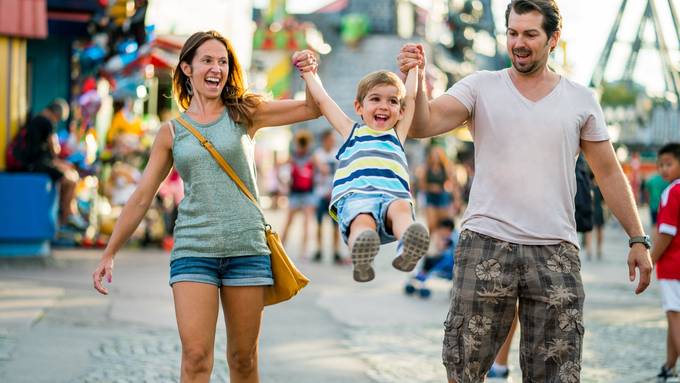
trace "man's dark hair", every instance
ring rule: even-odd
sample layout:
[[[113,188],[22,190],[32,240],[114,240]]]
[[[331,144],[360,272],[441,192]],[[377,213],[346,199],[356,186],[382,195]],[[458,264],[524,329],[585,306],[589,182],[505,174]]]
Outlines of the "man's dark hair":
[[[562,26],[562,18],[559,9],[555,0],[512,0],[508,5],[505,16],[506,24],[507,29],[509,21],[509,16],[512,10],[519,15],[534,11],[536,11],[543,15],[543,20],[542,27],[549,39],[550,39],[555,32],[561,30]]]
[[[658,156],[660,156],[664,154],[670,154],[674,156],[679,162],[680,160],[680,143],[674,142],[673,143],[669,143],[660,148],[658,152]]]
[[[45,108],[52,113],[61,121],[67,120],[69,113],[69,108],[68,104],[64,99],[60,98],[56,98]]]

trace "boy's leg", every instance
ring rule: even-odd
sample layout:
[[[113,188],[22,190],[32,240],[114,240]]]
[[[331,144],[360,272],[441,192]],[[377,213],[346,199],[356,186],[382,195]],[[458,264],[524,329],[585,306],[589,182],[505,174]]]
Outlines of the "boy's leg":
[[[667,312],[668,331],[667,332],[667,354],[666,361],[664,366],[669,369],[674,369],[678,356],[678,352],[675,346],[674,339],[678,330],[672,326],[672,322],[670,316],[670,312]]]
[[[375,220],[371,214],[363,213],[356,216],[350,225],[348,240],[348,244],[351,250],[351,256],[354,267],[353,276],[356,281],[361,282],[367,282],[374,279],[375,275],[372,265],[373,261],[379,250],[380,243],[380,239],[376,231],[377,226]]]
[[[450,309],[445,322],[445,333],[442,356],[447,372],[448,381],[458,383],[481,383],[493,362],[494,358],[507,336],[515,315],[517,300],[517,289],[520,271],[516,255],[506,243],[465,229],[460,237],[460,241],[456,250],[456,266],[454,271],[453,290]]]
[[[409,201],[401,199],[397,199],[390,203],[387,209],[385,224],[387,229],[391,231],[397,240],[401,239],[408,227],[414,222],[412,212],[412,207]]]
[[[668,332],[667,355],[666,367],[670,369],[674,368],[676,361],[678,357],[678,350],[680,350],[680,312],[674,311],[668,311],[666,312],[668,323]]]
[[[429,246],[429,234],[427,228],[420,223],[413,221],[413,216],[411,203],[406,200],[399,199],[390,203],[387,210],[385,226],[388,230],[390,229],[399,242],[397,250],[397,256],[393,262],[393,266],[399,270],[409,272],[413,270],[419,259],[423,257],[427,251]]]

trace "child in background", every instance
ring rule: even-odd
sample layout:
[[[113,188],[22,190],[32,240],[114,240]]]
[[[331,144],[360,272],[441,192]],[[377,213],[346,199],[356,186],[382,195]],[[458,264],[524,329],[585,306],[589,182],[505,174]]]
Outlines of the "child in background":
[[[375,275],[372,265],[381,243],[388,243],[398,240],[397,255],[392,264],[396,269],[410,272],[429,247],[429,234],[425,226],[414,221],[413,202],[409,184],[409,174],[403,146],[413,118],[419,75],[417,66],[409,71],[405,86],[396,74],[388,71],[378,71],[365,76],[359,83],[354,105],[357,113],[361,116],[362,122],[357,123],[350,119],[327,94],[318,76],[308,72],[301,74],[310,92],[328,121],[342,136],[345,141],[337,155],[339,163],[334,177],[330,213],[338,222],[343,239],[349,246],[354,267],[353,276],[357,282],[366,282],[374,279]]]
[[[406,294],[410,295],[418,292],[421,297],[425,298],[429,297],[431,293],[430,289],[426,287],[425,283],[430,277],[435,276],[449,280],[453,280],[453,269],[455,261],[455,250],[457,246],[460,234],[459,230],[455,229],[455,224],[453,220],[449,218],[445,218],[439,221],[432,232],[435,243],[436,252],[435,255],[425,257],[421,263],[422,267],[415,276],[408,281],[405,287]]]
[[[657,277],[661,288],[663,309],[666,313],[668,325],[667,344],[667,358],[658,375],[658,381],[665,382],[667,378],[675,376],[674,369],[680,348],[680,316],[680,237],[677,232],[680,224],[680,143],[671,143],[662,147],[658,153],[658,165],[659,171],[663,178],[670,183],[661,196],[657,220],[657,229],[653,244],[651,258],[656,263]]]
[[[312,153],[313,137],[309,131],[305,130],[298,130],[295,135],[294,140],[294,148],[289,162],[290,168],[290,190],[288,198],[289,206],[281,238],[284,243],[287,243],[289,231],[293,219],[298,213],[302,213],[303,217],[302,242],[301,253],[303,257],[307,257],[308,235],[310,222],[313,220],[314,212],[316,205],[316,198],[314,194],[314,159]]]

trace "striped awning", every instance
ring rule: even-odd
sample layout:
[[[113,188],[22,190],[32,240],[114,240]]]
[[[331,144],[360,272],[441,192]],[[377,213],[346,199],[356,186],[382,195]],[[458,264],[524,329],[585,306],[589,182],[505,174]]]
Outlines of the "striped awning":
[[[48,34],[47,21],[47,6],[45,0],[0,0],[0,35],[30,38],[46,38]]]

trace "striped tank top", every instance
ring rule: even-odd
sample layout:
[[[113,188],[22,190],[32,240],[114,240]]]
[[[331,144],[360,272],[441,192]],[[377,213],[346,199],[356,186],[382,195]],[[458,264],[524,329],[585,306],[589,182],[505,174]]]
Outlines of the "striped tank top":
[[[376,130],[364,125],[355,124],[348,138],[339,150],[336,156],[339,162],[333,181],[333,188],[329,210],[330,215],[337,221],[337,209],[336,205],[343,197],[353,193],[371,194],[378,193],[391,195],[400,199],[412,199],[410,191],[408,167],[404,149],[394,129],[383,131]]]

